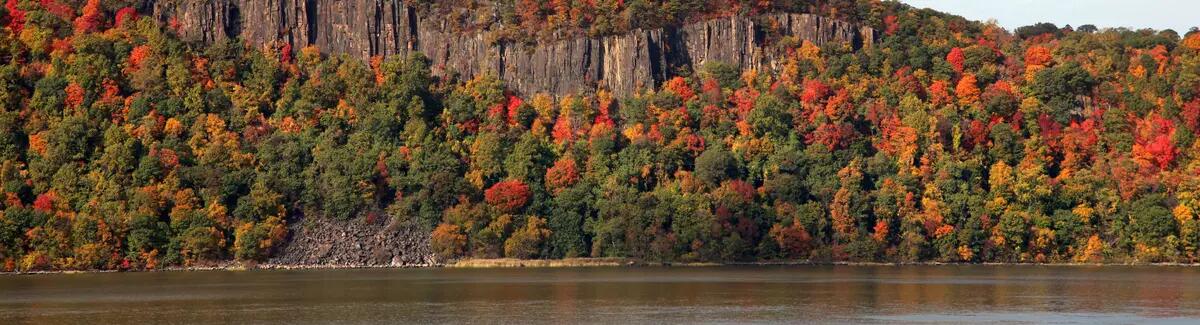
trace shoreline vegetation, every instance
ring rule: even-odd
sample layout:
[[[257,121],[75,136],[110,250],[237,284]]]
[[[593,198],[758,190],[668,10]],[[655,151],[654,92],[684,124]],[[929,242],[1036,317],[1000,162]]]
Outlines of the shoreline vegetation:
[[[69,270],[14,272],[0,272],[0,276],[64,274],[129,273],[178,272],[233,271],[345,270],[364,269],[467,269],[560,268],[623,267],[720,267],[743,266],[778,266],[783,267],[796,266],[951,266],[1030,266],[1053,267],[1125,267],[1136,266],[1159,267],[1200,267],[1200,263],[1158,263],[1138,262],[1116,263],[1079,263],[1075,262],[1049,263],[994,262],[980,263],[966,263],[926,261],[922,262],[862,262],[840,261],[786,260],[743,262],[662,262],[628,258],[578,258],[556,259],[474,258],[429,265],[289,265],[233,262],[201,266],[176,266],[159,269],[142,270]]]

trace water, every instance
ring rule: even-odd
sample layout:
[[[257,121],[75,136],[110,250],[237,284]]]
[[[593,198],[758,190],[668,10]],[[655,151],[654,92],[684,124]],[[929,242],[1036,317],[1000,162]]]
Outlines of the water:
[[[760,266],[752,267],[671,267],[520,269],[405,269],[125,273],[0,276],[0,324],[206,324],[221,323],[242,324],[507,323],[807,323],[927,324],[998,323],[1120,324],[1137,323],[1200,324],[1200,268],[1178,267],[954,266]]]

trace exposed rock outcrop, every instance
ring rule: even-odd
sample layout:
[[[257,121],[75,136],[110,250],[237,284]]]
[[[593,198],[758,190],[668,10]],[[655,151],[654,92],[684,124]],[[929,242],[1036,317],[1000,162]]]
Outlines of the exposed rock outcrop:
[[[602,85],[618,94],[629,94],[642,87],[652,87],[665,80],[681,67],[696,67],[710,61],[720,61],[745,68],[774,69],[779,53],[773,51],[765,36],[768,30],[774,35],[789,36],[819,44],[842,42],[856,47],[873,42],[876,37],[874,30],[823,17],[805,14],[773,14],[753,18],[740,16],[710,20],[667,29],[637,30],[625,34],[598,38],[579,38],[545,42],[533,45],[491,42],[485,33],[457,33],[438,17],[424,17],[415,9],[398,0],[159,0],[149,6],[152,16],[164,21],[177,20],[181,36],[188,40],[208,42],[239,38],[251,44],[287,42],[296,49],[313,44],[326,53],[344,53],[365,59],[374,56],[406,55],[418,50],[431,58],[435,74],[469,77],[489,72],[504,80],[509,87],[523,93],[572,93]]]
[[[273,265],[304,266],[371,267],[376,266],[401,267],[429,266],[438,264],[434,257],[429,244],[429,232],[414,224],[400,221],[372,222],[365,218],[346,221],[338,221],[327,218],[308,218],[289,224],[289,242],[268,263]]]

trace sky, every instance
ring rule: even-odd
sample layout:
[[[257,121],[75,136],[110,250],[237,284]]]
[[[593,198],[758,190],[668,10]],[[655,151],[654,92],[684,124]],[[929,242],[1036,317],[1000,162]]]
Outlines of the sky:
[[[1075,27],[1086,24],[1092,24],[1100,28],[1112,27],[1171,29],[1183,34],[1193,27],[1200,25],[1200,0],[901,0],[901,2],[920,8],[929,8],[965,17],[969,19],[983,21],[994,18],[1000,26],[1012,30],[1018,27],[1041,22],[1051,22],[1061,27],[1068,24]]]

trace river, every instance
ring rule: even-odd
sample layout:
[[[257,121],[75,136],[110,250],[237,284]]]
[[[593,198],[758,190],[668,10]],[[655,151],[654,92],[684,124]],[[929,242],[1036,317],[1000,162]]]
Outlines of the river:
[[[20,275],[0,276],[0,324],[228,324],[523,323],[855,323],[878,324],[913,323],[1006,323],[1120,324],[1133,323],[1200,324],[1200,268],[1157,266],[950,266],[732,266],[710,267],[618,267],[514,269],[394,269],[218,271]]]

